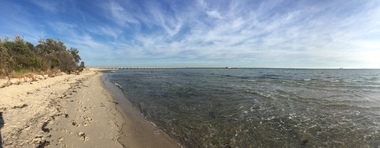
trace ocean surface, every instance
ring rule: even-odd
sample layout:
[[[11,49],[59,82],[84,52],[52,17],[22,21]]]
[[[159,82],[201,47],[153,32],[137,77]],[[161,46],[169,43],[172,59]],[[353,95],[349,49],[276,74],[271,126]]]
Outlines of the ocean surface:
[[[285,69],[160,69],[155,70],[123,70],[106,72],[108,79],[120,87],[131,102],[145,117],[186,147],[308,147],[312,146],[325,147],[375,147],[380,146],[380,70],[349,70],[345,69],[337,70]]]

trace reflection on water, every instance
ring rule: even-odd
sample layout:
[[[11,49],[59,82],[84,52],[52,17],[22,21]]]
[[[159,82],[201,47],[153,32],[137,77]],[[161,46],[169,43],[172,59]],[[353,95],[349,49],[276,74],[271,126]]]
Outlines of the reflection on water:
[[[159,127],[188,147],[255,147],[259,146],[284,147],[317,146],[328,147],[336,146],[341,147],[348,146],[352,147],[375,146],[380,146],[380,86],[380,70],[306,70],[284,69],[212,69],[208,70],[187,69],[177,70],[137,70],[117,71],[109,74],[111,81],[119,84],[128,98],[141,112],[147,119],[152,121]]]

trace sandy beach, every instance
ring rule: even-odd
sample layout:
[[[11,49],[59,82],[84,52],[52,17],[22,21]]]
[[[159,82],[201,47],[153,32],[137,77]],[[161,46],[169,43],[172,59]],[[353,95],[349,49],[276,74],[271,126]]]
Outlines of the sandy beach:
[[[58,76],[53,77],[41,76],[37,80],[27,79],[13,79],[12,85],[0,88],[0,135],[2,142],[0,146],[7,147],[111,147],[179,147],[179,145],[166,134],[144,119],[132,106],[124,97],[120,90],[109,82],[105,82],[106,88],[102,80],[104,74],[95,69],[84,71],[79,75],[68,75],[63,73]],[[4,84],[6,80],[0,80],[0,87]]]

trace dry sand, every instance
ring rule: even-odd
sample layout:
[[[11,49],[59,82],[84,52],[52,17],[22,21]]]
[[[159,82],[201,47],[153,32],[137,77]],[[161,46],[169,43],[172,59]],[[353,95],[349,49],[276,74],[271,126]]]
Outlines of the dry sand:
[[[105,88],[101,77],[104,75],[96,70],[90,70],[84,72],[79,75],[70,75],[64,74],[51,78],[42,77],[37,81],[18,80],[25,83],[17,82],[9,86],[0,89],[0,135],[3,147],[108,147],[112,148],[123,147],[178,147],[180,146],[165,133],[153,126],[142,117],[130,104],[119,91],[114,86],[107,82],[113,94]]]

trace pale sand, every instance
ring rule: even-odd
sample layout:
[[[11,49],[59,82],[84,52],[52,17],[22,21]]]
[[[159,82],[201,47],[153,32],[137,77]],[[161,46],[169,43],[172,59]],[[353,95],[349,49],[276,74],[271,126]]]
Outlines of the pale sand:
[[[2,112],[2,120],[0,116],[0,123],[3,124],[0,133],[3,147],[35,147],[39,146],[56,147],[107,147],[111,148],[124,147],[178,147],[180,146],[165,133],[154,127],[148,122],[137,112],[117,89],[112,89],[112,85],[108,84],[115,94],[111,93],[105,88],[101,79],[103,74],[95,70],[90,70],[77,75],[68,75],[64,74],[53,78],[49,78],[32,82],[27,82],[2,88],[0,88],[0,112]]]

